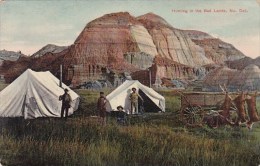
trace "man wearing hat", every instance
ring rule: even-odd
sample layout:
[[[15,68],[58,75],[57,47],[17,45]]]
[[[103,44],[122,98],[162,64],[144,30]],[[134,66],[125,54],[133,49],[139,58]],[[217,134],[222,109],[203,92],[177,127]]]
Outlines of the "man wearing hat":
[[[101,119],[101,123],[104,127],[106,124],[106,106],[107,100],[105,96],[104,92],[100,92],[100,97],[98,99],[97,104],[97,108],[99,112],[99,115]]]
[[[72,100],[70,95],[68,93],[68,89],[64,89],[64,94],[60,96],[59,95],[59,100],[62,101],[61,116],[62,119],[64,116],[64,110],[65,112],[65,118],[69,117],[68,116],[68,111],[71,106],[70,105]]]
[[[138,98],[140,98],[143,102],[143,98],[136,92],[136,88],[132,88],[132,93],[130,94],[131,108],[131,113],[132,115],[135,111],[136,114],[138,114]]]
[[[126,117],[127,113],[123,111],[125,110],[122,109],[124,109],[121,105],[119,106],[117,106],[118,113],[117,116],[117,122],[120,124],[125,124],[126,122]]]

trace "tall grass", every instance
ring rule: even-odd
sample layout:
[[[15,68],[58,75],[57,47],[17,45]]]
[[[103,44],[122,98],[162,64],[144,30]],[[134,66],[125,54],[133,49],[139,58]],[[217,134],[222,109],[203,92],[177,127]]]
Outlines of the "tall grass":
[[[113,123],[105,127],[100,126],[97,119],[78,118],[77,120],[71,119],[65,122],[54,119],[49,120],[36,121],[28,124],[26,121],[19,121],[17,125],[12,128],[12,132],[10,132],[11,128],[2,131],[2,135],[0,143],[2,163],[8,165],[228,165],[252,165],[259,162],[260,144],[254,144],[254,150],[252,145],[249,141],[255,140],[246,135],[241,137],[233,136],[216,139],[205,132],[201,131],[202,135],[186,130],[181,131],[165,125],[150,125],[142,124],[127,126],[119,126]]]
[[[213,130],[207,127],[199,128],[185,128],[183,124],[179,121],[178,110],[179,105],[178,96],[172,97],[172,92],[162,92],[166,98],[166,102],[171,106],[167,108],[169,113],[151,114],[146,114],[142,116],[132,116],[128,117],[128,126],[122,126],[118,125],[113,118],[108,118],[108,126],[101,126],[98,118],[88,116],[95,114],[96,101],[99,92],[82,90],[77,92],[81,95],[81,103],[79,111],[74,115],[66,120],[57,118],[28,120],[18,119],[2,119],[0,125],[0,156],[2,165],[81,165],[138,165],[174,165],[178,166],[183,165],[235,165],[258,165],[260,162],[260,142],[256,135],[244,128],[239,128],[223,127]]]
[[[161,94],[165,97],[166,103],[165,103],[166,105],[166,111],[169,112],[175,112],[179,110],[181,106],[181,103],[180,98],[181,98],[179,94],[172,91],[162,91],[158,92]]]

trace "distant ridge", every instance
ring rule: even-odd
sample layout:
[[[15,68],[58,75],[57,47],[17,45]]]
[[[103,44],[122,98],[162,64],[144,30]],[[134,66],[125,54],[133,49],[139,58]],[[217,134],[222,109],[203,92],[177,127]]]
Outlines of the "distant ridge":
[[[68,46],[58,46],[53,44],[49,44],[45,46],[31,56],[31,57],[36,58],[40,57],[46,54],[47,53],[52,53],[54,54],[59,53],[64,50],[68,48]]]

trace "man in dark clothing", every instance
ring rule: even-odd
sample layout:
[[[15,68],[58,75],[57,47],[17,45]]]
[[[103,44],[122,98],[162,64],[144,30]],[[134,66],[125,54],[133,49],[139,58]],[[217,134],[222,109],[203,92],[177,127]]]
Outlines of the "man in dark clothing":
[[[106,106],[107,100],[104,94],[104,92],[100,92],[100,96],[97,102],[97,108],[99,112],[99,116],[101,117],[101,123],[102,125],[106,125]]]
[[[117,122],[120,124],[124,125],[126,122],[126,115],[127,115],[124,111],[122,106],[121,105],[117,107],[118,113],[117,118]]]
[[[65,118],[69,117],[68,116],[68,111],[70,107],[71,102],[71,100],[72,102],[71,97],[68,93],[68,89],[64,89],[64,94],[60,96],[59,95],[59,100],[62,101],[61,116],[62,119],[64,116],[64,110],[65,112]]]

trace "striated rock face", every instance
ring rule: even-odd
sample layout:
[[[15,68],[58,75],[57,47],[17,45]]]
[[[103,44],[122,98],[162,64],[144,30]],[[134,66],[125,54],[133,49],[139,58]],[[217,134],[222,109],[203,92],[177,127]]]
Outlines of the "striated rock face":
[[[83,82],[89,79],[97,79],[102,77],[102,68],[108,68],[116,72],[132,71],[132,72],[149,68],[154,63],[156,67],[153,67],[155,75],[160,78],[164,77],[169,78],[181,78],[186,79],[194,75],[193,68],[216,63],[223,63],[227,58],[221,59],[216,50],[212,55],[205,51],[203,44],[200,46],[193,41],[198,40],[215,39],[205,33],[197,31],[187,31],[175,29],[162,18],[154,14],[150,13],[136,18],[125,12],[126,13],[117,13],[104,15],[104,16],[94,20],[87,25],[71,47],[70,48],[70,54],[65,56],[65,62],[68,58],[71,66],[69,70],[74,74],[67,77],[73,78],[73,83],[76,84]],[[213,55],[219,57],[214,59]],[[218,43],[215,47],[219,47]],[[152,61],[156,57],[157,60]]]
[[[74,59],[72,60],[68,60],[72,63],[70,64],[73,75],[73,84],[78,84],[85,81],[89,79],[99,79],[102,75],[102,69],[107,68],[120,72],[127,71],[135,69],[133,66],[125,61],[123,55],[128,52],[132,52],[141,51],[138,47],[137,43],[132,36],[131,31],[131,25],[142,25],[136,21],[129,13],[118,13],[116,14],[109,14],[95,20],[91,22],[87,25],[71,47],[70,48],[70,54],[66,55],[64,59]]]
[[[158,16],[154,14],[150,13],[147,14],[136,18],[145,26],[152,37],[154,43],[155,43],[158,53],[159,57],[166,58],[181,64],[193,67],[198,66],[209,64],[214,62],[205,56],[205,53],[202,48],[201,48],[194,43],[188,35],[187,35],[181,30],[176,29],[170,26],[165,20]]]
[[[202,66],[212,66],[216,64],[223,64],[226,60],[243,58],[245,56],[231,45],[213,37],[203,32],[191,30],[181,30],[174,28],[162,18],[152,13],[149,13],[135,18],[126,12],[107,14],[88,23],[81,33],[72,45],[66,48],[48,45],[34,54],[32,59],[25,61],[17,61],[25,66],[18,68],[23,71],[26,68],[31,68],[35,70],[51,70],[54,75],[58,75],[59,65],[62,64],[64,69],[64,80],[75,85],[80,84],[89,80],[106,79],[107,75],[115,77],[120,73],[127,72],[131,73],[134,79],[144,80],[150,72],[146,69],[150,69],[153,84],[162,78],[172,79],[177,78],[187,79],[196,75],[196,69]],[[8,76],[17,77],[14,72]],[[0,72],[9,73],[2,68]]]
[[[217,64],[224,64],[226,60],[227,61],[232,61],[240,59],[245,57],[245,55],[234,47],[233,45],[224,42],[219,39],[213,38],[205,38],[207,39],[198,40],[193,39],[192,41],[201,47],[202,47],[205,52],[205,56],[212,61]]]
[[[127,62],[142,70],[146,70],[150,67],[151,67],[154,61],[154,56],[151,55],[143,52],[129,52],[125,54],[124,53],[124,57]]]
[[[133,52],[139,49],[130,32],[130,27],[132,24],[136,24],[136,20],[131,16],[127,13],[119,13],[117,14],[109,14],[95,20],[91,22],[87,25],[79,36],[74,43],[71,49],[72,57],[76,59],[78,64],[82,63],[83,64],[92,63],[90,64],[97,63],[95,64],[105,65],[112,68],[119,69],[122,67],[123,57],[122,55],[127,52]]]
[[[144,26],[138,25],[134,25],[130,26],[130,31],[133,38],[137,45],[139,50],[153,56],[154,57],[159,54],[158,53],[156,47],[153,42],[153,40],[151,36],[147,30],[147,29],[144,28]]]

